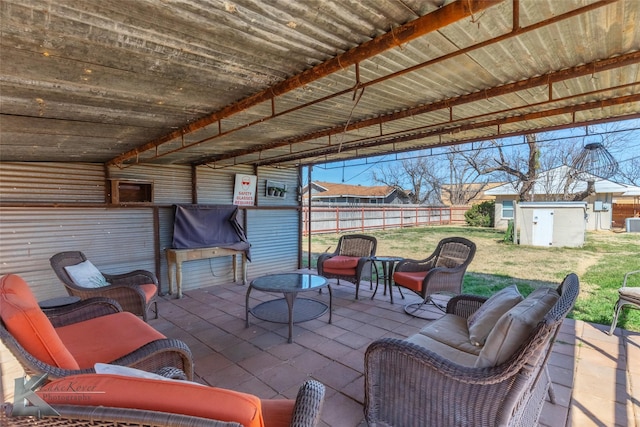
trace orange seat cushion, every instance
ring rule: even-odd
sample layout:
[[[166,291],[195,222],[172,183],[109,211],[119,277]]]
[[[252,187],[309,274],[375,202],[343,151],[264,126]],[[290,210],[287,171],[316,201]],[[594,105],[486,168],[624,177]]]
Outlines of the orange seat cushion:
[[[147,410],[187,415],[228,422],[237,422],[246,427],[266,427],[262,415],[261,400],[255,396],[230,390],[200,385],[188,382],[139,378],[107,374],[85,374],[65,377],[52,381],[41,388],[37,393],[44,400],[51,404],[67,404],[87,406],[101,406]]]
[[[56,328],[59,337],[81,368],[93,368],[94,363],[110,363],[152,341],[166,338],[166,337],[133,314],[128,312],[119,312]]]
[[[148,302],[156,295],[157,291],[157,287],[155,284],[151,283],[152,284],[144,284],[140,285],[140,289],[141,288],[145,295],[145,301]]]
[[[360,257],[345,256],[339,255],[328,259],[323,262],[323,268],[340,269],[356,269]]]
[[[359,257],[343,256],[339,255],[328,259],[323,262],[322,267],[324,272],[333,274],[337,275],[348,276],[356,276],[356,271],[357,265],[360,258]]]
[[[416,292],[421,292],[423,285],[423,281],[426,275],[427,275],[427,271],[413,272],[395,271],[393,277],[394,283],[401,286],[411,289]]]
[[[7,329],[26,351],[39,360],[50,365],[65,369],[78,370],[79,366],[76,360],[68,350],[47,317],[40,308],[37,301],[26,282],[18,275],[10,274],[0,278],[0,316]]]

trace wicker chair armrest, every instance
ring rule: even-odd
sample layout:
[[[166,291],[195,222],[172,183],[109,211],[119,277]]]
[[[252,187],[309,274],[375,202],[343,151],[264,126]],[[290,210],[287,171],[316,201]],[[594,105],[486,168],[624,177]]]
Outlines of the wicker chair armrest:
[[[452,297],[449,301],[446,308],[446,313],[454,314],[461,317],[467,318],[477,310],[488,298],[483,296],[463,294]]]
[[[187,380],[192,381],[194,373],[193,361],[192,354],[188,346],[183,342],[179,340],[170,338],[166,338],[153,341],[143,346],[124,356],[109,363],[117,365],[127,366],[149,372],[153,372],[162,374],[164,368],[169,367],[174,367],[184,372]]]
[[[623,283],[622,287],[627,287],[627,283],[629,276],[631,276],[640,273],[640,270],[634,270],[636,271],[631,271],[626,273],[624,276]]]
[[[158,285],[158,281],[154,273],[144,270],[135,270],[127,273],[117,274],[108,274],[102,273],[106,280],[110,283],[114,285],[122,285],[135,286],[144,284],[148,284],[152,283]]]
[[[290,427],[311,427],[316,426],[319,421],[324,399],[325,392],[325,388],[323,384],[314,380],[308,380],[303,383],[298,392],[295,403]]]
[[[382,369],[383,376],[385,369],[392,369],[387,372],[393,372],[399,369],[399,364],[406,365],[399,372],[411,373],[412,378],[427,375],[439,375],[462,384],[489,385],[504,382],[517,373],[523,366],[524,362],[514,360],[513,358],[503,364],[489,368],[481,368],[469,367],[457,364],[442,356],[430,350],[404,340],[392,338],[383,338],[373,342],[367,349],[365,356],[365,365],[371,364],[372,366],[381,363],[390,363],[387,367]],[[369,366],[364,368],[369,371]]]
[[[430,257],[423,260],[405,259],[399,262],[396,267],[394,271],[416,272],[423,271],[427,271],[433,268],[435,259],[434,257]]]
[[[45,313],[54,327],[59,327],[98,317],[123,311],[121,305],[114,299],[103,297],[92,297],[72,304],[57,308],[51,309],[47,309]]]
[[[159,427],[243,427],[239,423],[214,420],[185,415],[144,410],[107,407],[102,406],[98,407],[70,405],[53,405],[52,407],[58,412],[59,416],[45,416],[38,419],[32,416],[11,416],[13,404],[4,403],[0,412],[0,425],[8,425],[16,427],[37,425],[43,427],[99,425],[104,426]]]

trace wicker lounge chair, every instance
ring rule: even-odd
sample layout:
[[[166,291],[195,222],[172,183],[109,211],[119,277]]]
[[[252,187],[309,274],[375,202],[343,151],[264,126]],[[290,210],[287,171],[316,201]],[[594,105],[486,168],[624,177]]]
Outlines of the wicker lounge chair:
[[[26,283],[19,276],[10,274],[0,278],[0,339],[16,358],[27,375],[48,374],[49,378],[58,378],[76,374],[95,372],[92,365],[96,362],[107,363],[131,367],[150,372],[156,372],[175,367],[178,378],[193,379],[193,362],[191,352],[187,345],[182,341],[165,337],[139,318],[124,312],[115,300],[100,297],[83,300],[73,304],[54,309],[40,310]],[[109,322],[114,322],[114,328],[104,335],[95,332],[98,327],[101,331],[110,326]],[[123,337],[134,335],[140,346],[134,346]],[[112,355],[114,360],[100,360]],[[75,348],[68,349],[70,341]],[[92,348],[83,350],[83,344]],[[6,321],[12,321],[12,326],[7,325]],[[100,340],[104,341],[104,345],[100,345]]]
[[[243,427],[239,422],[225,421],[173,412],[161,412],[157,410],[112,407],[104,405],[97,406],[65,405],[50,404],[60,415],[48,415],[38,418],[34,416],[12,415],[13,405],[6,402],[0,409],[0,425],[11,427],[31,426],[36,425],[40,427],[52,426],[88,426],[117,427],[125,425],[131,427]],[[193,404],[207,407],[203,412],[217,412],[210,407],[217,405],[227,405],[223,412],[241,412],[240,406],[246,407],[247,402],[260,402],[265,427],[288,425],[290,427],[315,427],[319,422],[325,391],[324,385],[314,380],[307,380],[300,387],[295,400],[277,399],[260,400],[254,396],[238,394],[240,400],[236,406],[228,398],[233,399],[236,392],[221,389],[227,399],[221,402],[215,400],[215,395],[208,396],[214,388],[186,384],[178,387],[184,388],[198,388],[194,390],[201,399]],[[163,396],[146,395],[152,406],[163,406],[163,399],[176,399],[165,391]],[[161,380],[160,393],[172,386]],[[125,379],[119,382],[130,382],[135,387],[136,378]],[[189,409],[182,407],[178,410],[189,413]]]
[[[429,348],[416,344],[419,340],[411,337],[401,340],[388,338],[376,341],[368,347],[365,357],[365,415],[370,427],[381,426],[410,427],[419,425],[448,426],[535,426],[547,393],[555,404],[546,365],[559,327],[578,296],[579,282],[576,274],[569,274],[557,290],[558,295],[545,305],[541,322],[531,317],[525,328],[517,327],[515,336],[505,335],[505,339],[513,339],[509,345],[516,350],[502,355],[504,362],[483,367],[453,362],[438,343],[428,339],[423,341],[434,343]],[[466,325],[466,319],[482,305],[486,298],[461,295],[450,299],[445,316],[460,316]],[[502,317],[494,328],[496,335],[511,331],[514,325],[523,325],[514,321],[514,313],[523,313],[518,307],[533,307],[525,298],[521,303],[516,305],[502,324],[512,325],[505,330],[499,329]],[[441,330],[442,337],[450,337],[451,330]],[[484,346],[490,345],[491,334]],[[518,337],[524,332],[525,338]],[[555,290],[547,289],[548,294]]]
[[[337,279],[338,286],[341,279],[355,284],[356,288],[356,293],[355,298],[358,299],[359,288],[361,280],[368,278],[372,288],[372,268],[373,264],[371,257],[376,254],[377,241],[374,237],[365,235],[356,234],[340,236],[336,250],[332,253],[325,253],[320,255],[317,262],[318,274],[324,277]]]
[[[422,302],[405,305],[405,312],[416,317],[431,319],[423,310],[424,305],[431,303],[443,310],[445,310],[433,301],[432,295],[437,293],[460,294],[462,289],[462,284],[465,272],[475,255],[476,245],[469,240],[461,237],[449,237],[441,240],[432,254],[424,260],[416,260],[406,259],[399,262],[395,269],[393,280],[403,298],[402,288],[408,289],[422,297]]]
[[[124,310],[143,317],[147,321],[149,308],[153,311],[156,319],[158,315],[157,300],[158,286],[158,280],[153,273],[143,270],[137,270],[121,274],[111,274],[101,273],[108,285],[94,288],[90,288],[77,285],[64,267],[74,266],[87,261],[86,255],[79,251],[60,252],[50,258],[50,264],[54,271],[65,287],[69,295],[77,296],[83,299],[100,296],[114,299],[119,302]]]

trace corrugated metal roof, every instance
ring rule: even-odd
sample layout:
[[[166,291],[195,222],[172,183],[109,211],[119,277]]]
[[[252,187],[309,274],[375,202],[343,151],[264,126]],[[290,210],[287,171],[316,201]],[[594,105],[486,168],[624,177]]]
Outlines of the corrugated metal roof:
[[[107,2],[69,2],[62,0],[1,0],[0,5],[0,159],[4,161],[67,161],[102,162],[123,167],[138,163],[211,164],[217,166],[244,164],[276,164],[291,166],[384,154],[604,121],[640,117],[640,1],[634,0],[460,0],[456,1],[390,0],[312,0],[308,1],[208,0],[173,2],[114,0]]]

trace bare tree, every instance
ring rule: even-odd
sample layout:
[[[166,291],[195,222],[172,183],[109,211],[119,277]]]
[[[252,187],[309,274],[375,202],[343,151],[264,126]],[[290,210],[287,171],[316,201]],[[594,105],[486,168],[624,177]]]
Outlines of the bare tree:
[[[537,138],[535,134],[529,134],[525,136],[528,153],[523,153],[519,150],[514,150],[507,155],[503,147],[495,140],[488,141],[482,148],[493,148],[493,150],[483,150],[481,155],[475,156],[465,153],[464,156],[469,165],[480,175],[502,174],[505,180],[514,182],[514,189],[519,190],[519,201],[531,201],[533,196],[532,190],[536,180],[539,167],[540,149],[537,142]]]
[[[487,177],[483,178],[479,172],[469,164],[461,154],[459,147],[451,146],[446,154],[448,166],[447,170],[448,174],[448,179],[447,184],[440,184],[441,192],[447,195],[452,205],[467,205],[485,189],[488,183]],[[475,150],[468,153],[469,158],[475,158],[481,155],[479,150]]]
[[[431,171],[437,166],[432,158],[426,157],[406,158],[399,162],[387,163],[372,172],[372,181],[393,187],[405,192],[413,204],[436,204],[440,202],[440,198],[437,189],[431,179]]]
[[[373,172],[372,177],[375,182],[404,189],[409,193],[412,203],[419,204],[438,204],[443,205],[443,195],[454,205],[466,205],[486,187],[487,181],[482,181],[479,173],[471,167],[460,155],[456,147],[450,147],[444,155],[447,161],[442,161],[441,156],[417,157],[405,159],[398,163],[388,164]]]
[[[631,185],[640,186],[640,157],[635,157],[628,160],[619,164],[619,175],[622,181]]]

